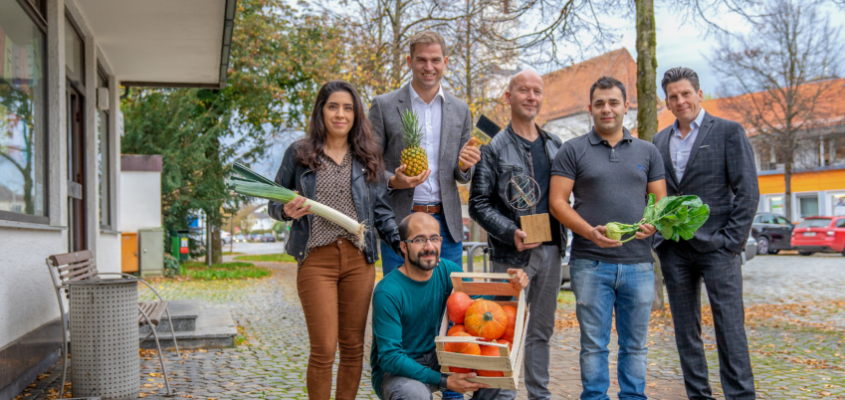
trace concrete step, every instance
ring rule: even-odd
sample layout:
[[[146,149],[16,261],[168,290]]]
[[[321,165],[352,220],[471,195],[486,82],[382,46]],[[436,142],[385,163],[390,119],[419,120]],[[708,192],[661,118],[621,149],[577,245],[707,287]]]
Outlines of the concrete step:
[[[197,329],[197,325],[196,321],[202,304],[197,300],[177,300],[168,302],[168,310],[176,332],[187,331],[193,331]],[[160,334],[165,333],[170,333],[170,323],[165,314],[157,327],[156,331]],[[149,324],[140,328],[140,333],[145,335],[151,332]]]
[[[174,332],[180,349],[218,348],[235,347],[235,338],[237,334],[237,329],[228,308],[199,308],[196,320],[195,330]],[[162,348],[174,348],[173,341],[169,328],[166,332],[156,330]],[[155,349],[156,343],[152,334],[147,338],[149,331],[140,334],[140,348]],[[174,320],[174,325],[178,324]]]

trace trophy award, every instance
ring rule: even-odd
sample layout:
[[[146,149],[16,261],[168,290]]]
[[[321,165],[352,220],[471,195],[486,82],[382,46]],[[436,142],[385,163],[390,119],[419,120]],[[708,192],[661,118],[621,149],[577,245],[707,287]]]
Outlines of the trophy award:
[[[508,201],[509,206],[517,210],[523,211],[535,207],[538,203],[541,190],[539,185],[532,177],[525,175],[517,175],[510,179],[508,184],[511,195]],[[521,229],[528,235],[523,240],[524,244],[529,244],[546,242],[552,239],[551,235],[549,213],[543,213],[541,214],[536,214],[521,216],[520,221]]]

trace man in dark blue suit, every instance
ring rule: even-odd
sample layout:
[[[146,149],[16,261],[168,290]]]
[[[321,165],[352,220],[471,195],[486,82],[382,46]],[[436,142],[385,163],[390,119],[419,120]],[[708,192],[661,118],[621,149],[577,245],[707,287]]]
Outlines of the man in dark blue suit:
[[[680,67],[666,71],[662,81],[667,106],[676,118],[676,122],[656,135],[653,141],[661,153],[666,171],[667,195],[698,195],[710,208],[710,217],[689,241],[655,240],[667,289],[687,394],[690,399],[713,399],[701,334],[701,281],[705,284],[714,319],[722,385],[726,399],[755,399],[755,391],[744,325],[744,312],[740,255],[747,240],[758,204],[759,190],[752,148],[740,124],[710,115],[699,106],[703,96],[697,74],[691,69]]]

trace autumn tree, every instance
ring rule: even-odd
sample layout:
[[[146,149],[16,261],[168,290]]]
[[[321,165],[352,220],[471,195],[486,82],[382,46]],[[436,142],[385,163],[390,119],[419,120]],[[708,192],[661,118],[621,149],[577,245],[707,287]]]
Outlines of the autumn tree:
[[[843,48],[839,40],[839,29],[831,26],[829,18],[820,10],[820,1],[769,0],[758,17],[751,18],[752,32],[727,35],[722,38],[710,65],[723,77],[722,91],[727,95],[735,95],[725,100],[727,106],[754,137],[753,143],[758,150],[773,151],[777,162],[784,164],[784,212],[787,217],[792,215],[791,192],[791,179],[796,155],[804,142],[823,133],[820,121],[842,110],[832,110],[821,100],[835,85],[830,79],[837,76]]]
[[[164,161],[162,176],[162,213],[166,230],[185,229],[189,221],[201,211],[208,216],[212,227],[212,261],[221,261],[220,231],[223,215],[232,213],[241,199],[231,197],[224,182],[233,161],[238,160],[248,163],[261,159],[268,147],[265,142],[276,135],[305,128],[316,93],[324,82],[339,75],[343,49],[337,44],[341,37],[322,15],[295,8],[280,0],[243,0],[238,2],[227,86],[221,90],[199,89],[151,89],[135,90],[122,104],[126,133],[122,141],[122,152],[140,154],[162,154]]]

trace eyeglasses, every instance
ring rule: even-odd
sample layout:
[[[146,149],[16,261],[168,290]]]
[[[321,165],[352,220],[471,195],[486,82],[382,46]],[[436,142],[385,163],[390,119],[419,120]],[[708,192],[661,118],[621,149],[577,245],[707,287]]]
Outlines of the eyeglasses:
[[[430,238],[426,238],[420,237],[409,240],[404,240],[404,242],[408,243],[412,243],[419,246],[421,245],[425,245],[427,241],[431,241],[432,245],[436,245],[442,242],[442,237],[438,236],[434,236]]]

